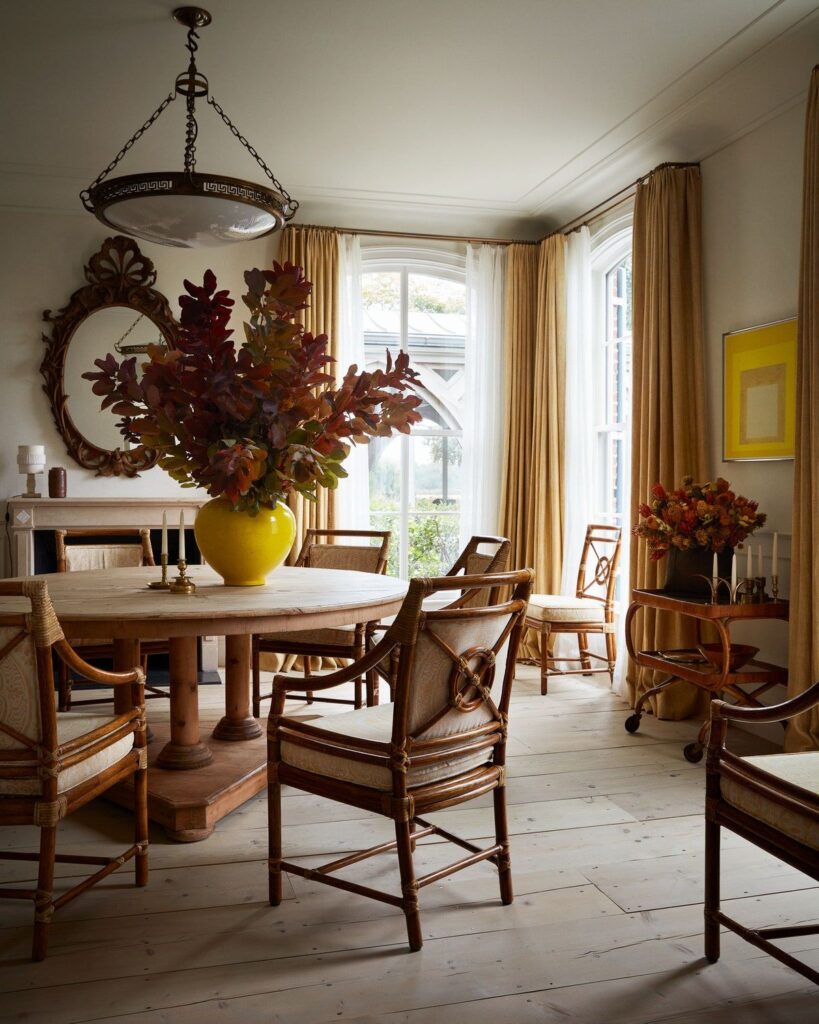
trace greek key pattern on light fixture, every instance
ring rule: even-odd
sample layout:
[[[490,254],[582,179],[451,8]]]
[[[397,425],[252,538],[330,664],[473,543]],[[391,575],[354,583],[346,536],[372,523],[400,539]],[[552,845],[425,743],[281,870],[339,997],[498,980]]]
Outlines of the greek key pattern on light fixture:
[[[205,181],[203,184],[203,191],[223,196],[250,200],[259,203],[269,203],[271,198],[270,193],[259,190],[233,184],[228,184],[224,182],[219,182]]]
[[[128,196],[140,194],[148,194],[160,191],[168,191],[172,189],[174,183],[170,180],[153,180],[149,181],[142,181],[129,184],[117,185],[111,185],[105,191],[105,197],[109,201]]]

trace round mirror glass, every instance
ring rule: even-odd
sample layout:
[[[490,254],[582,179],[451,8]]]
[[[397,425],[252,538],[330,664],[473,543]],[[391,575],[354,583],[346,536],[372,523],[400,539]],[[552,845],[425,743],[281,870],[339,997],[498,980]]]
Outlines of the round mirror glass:
[[[67,346],[64,373],[64,386],[67,410],[77,429],[87,441],[100,448],[110,450],[118,448],[124,451],[131,447],[115,426],[120,418],[109,410],[100,410],[101,399],[92,393],[92,382],[82,379],[82,374],[96,369],[94,361],[112,353],[119,361],[135,355],[138,363],[147,359],[146,353],[148,344],[166,344],[158,327],[144,314],[125,306],[111,306],[97,309],[82,321],[72,335]]]

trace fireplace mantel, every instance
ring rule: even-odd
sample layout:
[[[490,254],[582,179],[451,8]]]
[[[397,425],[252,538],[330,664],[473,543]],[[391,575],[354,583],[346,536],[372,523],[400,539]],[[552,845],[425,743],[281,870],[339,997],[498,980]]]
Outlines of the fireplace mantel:
[[[175,528],[178,524],[180,511],[185,511],[185,521],[192,527],[196,512],[207,498],[136,497],[125,500],[109,497],[67,498],[63,499],[15,497],[9,500],[7,513],[11,545],[11,576],[31,575],[35,572],[34,549],[35,531],[52,531],[56,529],[89,528],[144,528],[157,529],[161,527],[163,512],[167,512],[169,524]]]
[[[184,512],[186,524],[192,528],[197,511],[208,498],[135,497],[125,500],[109,497],[66,498],[62,499],[14,497],[8,501],[7,512],[11,553],[10,576],[32,575],[35,570],[35,532],[79,528],[145,528],[156,530],[161,528],[163,512],[168,512],[169,528],[178,528],[180,510]],[[204,637],[200,641],[202,670],[215,670],[217,663],[217,638]]]

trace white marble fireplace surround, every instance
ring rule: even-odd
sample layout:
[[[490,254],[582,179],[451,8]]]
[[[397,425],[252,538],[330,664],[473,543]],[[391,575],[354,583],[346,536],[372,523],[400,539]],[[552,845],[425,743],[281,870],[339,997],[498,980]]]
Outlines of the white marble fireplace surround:
[[[191,529],[197,512],[206,499],[165,497],[129,497],[126,501],[110,497],[67,498],[63,499],[14,497],[7,502],[7,523],[10,551],[10,576],[32,575],[35,570],[35,532],[62,529],[87,528],[146,528],[154,530],[161,528],[163,512],[168,512],[169,529],[178,529],[180,511],[184,512],[186,525]],[[214,669],[218,659],[218,642],[216,637],[202,638],[201,668]]]

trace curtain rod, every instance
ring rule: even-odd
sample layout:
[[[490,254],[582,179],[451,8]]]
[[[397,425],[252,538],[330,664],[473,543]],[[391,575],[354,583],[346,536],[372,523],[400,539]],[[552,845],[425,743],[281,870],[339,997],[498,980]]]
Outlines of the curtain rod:
[[[336,231],[342,233],[365,236],[416,239],[434,241],[447,241],[480,244],[492,244],[505,246],[513,244],[538,244],[537,241],[483,237],[434,234],[414,232],[351,228],[323,225],[296,225],[292,227],[314,227],[319,229]]]
[[[423,233],[417,232],[362,229],[322,225],[293,225],[293,227],[310,227],[364,236],[416,239],[431,241],[446,241],[479,244],[491,244],[505,246],[514,244],[535,245],[555,235],[576,230],[588,225],[590,221],[608,211],[600,208],[613,204],[611,208],[626,200],[633,191],[656,172],[668,168],[679,168],[699,166],[699,162],[666,162],[659,165],[599,203],[537,240],[524,240]]]
[[[606,199],[596,204],[586,211],[578,215],[547,234],[540,241],[561,233],[569,233],[589,225],[593,220],[626,201],[636,191],[637,187],[647,180],[655,173],[663,169],[693,167],[699,166],[699,162],[695,161],[687,162],[677,162],[669,161],[659,165],[629,184],[620,189]]]

